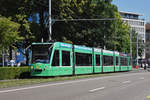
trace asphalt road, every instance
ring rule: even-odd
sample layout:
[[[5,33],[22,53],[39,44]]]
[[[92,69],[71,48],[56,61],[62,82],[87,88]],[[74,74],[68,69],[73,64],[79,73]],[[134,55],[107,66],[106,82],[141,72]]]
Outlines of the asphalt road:
[[[140,71],[137,73],[130,72],[121,74],[117,73],[115,76],[111,76],[95,78],[76,80],[72,81],[68,81],[53,83],[47,83],[38,85],[14,88],[0,89],[0,100],[150,100],[150,72],[144,71]]]

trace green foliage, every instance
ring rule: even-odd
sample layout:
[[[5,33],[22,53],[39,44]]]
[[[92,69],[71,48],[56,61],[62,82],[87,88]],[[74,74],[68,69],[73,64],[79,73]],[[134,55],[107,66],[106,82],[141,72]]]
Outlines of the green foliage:
[[[139,39],[138,42],[138,48],[139,46],[138,52],[138,54],[141,58],[143,56],[144,48],[145,50],[145,45],[142,40],[143,39]]]
[[[131,31],[132,37],[132,55],[135,60],[137,57],[137,35],[138,37],[138,54],[141,58],[144,50],[144,48],[145,48],[141,38],[139,37],[138,33],[134,30]]]
[[[22,0],[14,0],[16,1],[10,0],[1,0],[0,3],[1,1],[0,5],[1,9],[0,8],[0,13],[1,15],[7,17],[11,17],[9,16],[14,17],[18,12],[18,8],[22,6],[23,3]]]
[[[0,16],[0,49],[4,48],[8,48],[6,47],[10,46],[15,42],[16,42],[21,39],[22,38],[20,38],[18,33],[20,32],[18,32],[20,25],[17,23],[10,20],[12,19],[8,18],[7,18]]]
[[[29,70],[30,72],[29,67],[0,67],[0,80],[14,79],[24,78],[28,78],[29,76]]]
[[[131,30],[132,36],[132,55],[135,60],[136,56],[136,54],[137,50],[136,52],[137,44],[136,46],[137,40],[137,35],[138,35],[135,31],[134,29],[132,32]]]
[[[58,19],[62,21],[57,21],[53,20],[52,33],[52,39],[58,41],[59,41],[76,44],[91,46],[104,48],[105,45],[107,49],[114,50],[124,52],[129,52],[129,39],[129,27],[122,22],[120,15],[116,6],[112,4],[111,5],[112,0],[52,0],[52,19]],[[0,12],[3,15],[8,17],[11,16],[13,21],[14,21],[20,24],[19,31],[19,36],[25,37],[22,43],[25,48],[34,41],[41,41],[42,37],[46,42],[48,39],[49,31],[48,20],[49,16],[48,11],[49,10],[48,5],[48,0],[26,0],[20,1],[16,0],[14,1],[10,0],[4,1],[6,0],[2,0],[0,5],[2,9]],[[36,13],[38,13],[40,18],[39,23],[36,23],[35,16]],[[105,20],[83,20],[85,21],[78,20],[80,19],[107,19]],[[28,20],[29,16],[30,17],[34,18],[32,22],[28,22]],[[73,19],[77,19],[76,21],[71,20]],[[109,18],[113,20],[106,20]]]
[[[28,20],[28,19],[30,16],[32,11],[31,0],[20,0],[22,1],[18,0],[13,1],[11,0],[1,0],[1,4],[0,5],[2,9],[0,10],[0,14],[3,16],[7,17],[11,17],[11,21],[17,22],[20,26],[19,29],[18,33],[19,31],[19,36],[23,37],[22,41],[26,43],[25,44],[29,45],[29,43],[31,43],[34,38],[35,38],[32,32],[31,31],[31,27],[30,29],[31,24]]]
[[[104,48],[104,44],[105,45],[107,50],[108,49],[115,50],[123,52],[129,52],[129,27],[125,24],[123,22],[118,11],[116,6],[110,3],[112,1],[100,0],[73,0],[61,0],[57,1],[52,1],[52,5],[54,5],[52,8],[53,14],[51,15],[58,15],[53,17],[56,19],[61,19],[65,21],[57,22],[56,21],[54,25],[53,26],[53,39],[57,40],[58,41],[63,41],[64,36],[66,38],[64,39],[71,41],[75,44],[77,44],[91,46]],[[107,20],[85,20],[83,21],[77,19],[106,19]],[[78,20],[75,21],[71,21],[67,19],[76,19]]]
[[[27,21],[27,17],[28,16],[19,14],[17,15],[16,16],[16,20],[20,25],[20,29],[19,27],[20,33],[19,35],[23,37],[24,37],[24,41],[26,41],[30,40],[30,41],[35,38],[32,34],[30,27],[30,23]]]
[[[34,29],[32,28],[31,30],[33,33],[35,37],[36,35],[35,41],[39,41],[38,42],[42,40],[40,39],[44,39],[44,41],[48,41],[49,35],[48,37],[49,33],[48,18],[49,18],[48,9],[49,11],[48,5],[48,1],[50,0],[28,0],[29,2],[29,8],[31,8],[30,11],[31,12],[30,15],[31,17],[32,15],[33,21],[31,24],[31,27],[35,27],[34,28]],[[37,23],[37,20],[35,14],[39,13],[37,14],[39,14],[39,23]],[[55,0],[51,0],[53,1]]]
[[[115,20],[117,21],[113,24],[116,25],[114,27],[115,31],[114,34],[115,38],[109,41],[114,41],[115,42],[114,45],[115,50],[117,50],[121,52],[124,52],[129,53],[130,49],[129,51],[130,45],[130,34],[129,33],[130,27],[121,20],[119,14],[115,15],[117,16],[118,20]],[[110,44],[112,43],[114,42],[110,42]]]
[[[64,43],[68,43],[73,44],[72,41],[68,40],[64,37],[63,36],[63,41]]]
[[[8,17],[6,18],[11,17],[11,21],[16,22],[14,23],[18,23],[18,25],[16,25],[17,29],[16,28],[17,34],[18,36],[12,39],[5,36],[7,38],[7,42],[9,41],[13,41],[13,43],[10,42],[11,45],[7,45],[10,46],[11,46],[10,49],[13,46],[17,47],[18,49],[21,48],[27,48],[34,40],[35,42],[35,36],[37,36],[36,33],[32,33],[34,32],[36,32],[32,30],[36,30],[40,27],[37,27],[31,30],[31,25],[35,25],[31,23],[33,22],[29,22],[28,19],[32,14],[34,14],[32,2],[34,0],[13,0],[15,1],[9,0],[1,0],[0,7],[1,5],[0,14],[3,16]],[[19,37],[20,39],[20,41],[16,41],[15,38],[16,38]],[[23,54],[27,56],[29,55],[25,54]],[[38,34],[39,32],[36,31]],[[10,54],[11,56],[11,51]],[[11,35],[13,35],[12,33]],[[15,24],[14,25],[15,27]],[[17,27],[18,26],[20,27]],[[7,31],[7,28],[6,29]],[[10,58],[11,60],[11,57]]]

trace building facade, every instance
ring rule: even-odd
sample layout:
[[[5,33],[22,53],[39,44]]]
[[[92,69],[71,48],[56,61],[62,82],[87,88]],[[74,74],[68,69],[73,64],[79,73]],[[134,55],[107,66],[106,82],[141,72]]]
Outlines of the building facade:
[[[146,59],[149,59],[150,61],[150,23],[147,23],[146,26],[146,50],[145,48],[146,52],[145,50],[146,55]]]
[[[143,44],[145,44],[145,40],[146,42],[145,37],[145,23],[144,19],[140,19],[139,17],[143,15],[135,13],[127,12],[120,12],[120,14],[122,18],[122,20],[128,24],[129,26],[130,24],[131,30],[135,30],[138,34],[138,38],[141,39]],[[145,48],[142,54],[142,59],[145,59]],[[140,58],[139,56],[138,58]]]

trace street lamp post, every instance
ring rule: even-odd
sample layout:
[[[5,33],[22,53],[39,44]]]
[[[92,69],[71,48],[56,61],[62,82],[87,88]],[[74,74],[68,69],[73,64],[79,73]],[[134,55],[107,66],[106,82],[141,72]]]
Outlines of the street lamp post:
[[[105,37],[106,39],[105,34],[105,30],[104,33],[103,31],[104,36],[103,39],[104,37],[103,44],[104,47],[103,47],[105,51],[106,47]],[[105,26],[106,22],[104,20],[104,31],[105,29]]]

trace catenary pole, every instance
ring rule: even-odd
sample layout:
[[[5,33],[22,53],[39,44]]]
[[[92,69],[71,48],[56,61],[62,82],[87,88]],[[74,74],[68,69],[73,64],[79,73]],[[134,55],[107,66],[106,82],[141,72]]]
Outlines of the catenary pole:
[[[51,13],[52,15],[51,10],[51,0],[49,0],[49,41],[53,40],[52,39],[51,37],[52,33],[52,22]]]
[[[137,36],[137,66],[138,64],[138,34]]]
[[[130,54],[132,58],[132,30],[130,30]]]

